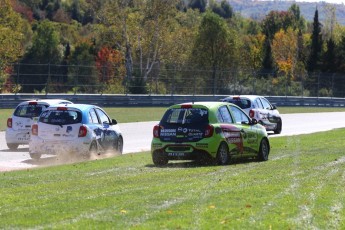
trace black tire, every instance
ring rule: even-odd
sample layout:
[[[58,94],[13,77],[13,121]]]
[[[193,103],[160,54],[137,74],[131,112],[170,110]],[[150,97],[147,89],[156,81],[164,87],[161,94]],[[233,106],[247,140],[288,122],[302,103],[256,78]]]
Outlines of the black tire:
[[[83,156],[85,159],[89,159],[90,157],[90,156],[94,155],[94,156],[98,154],[98,149],[96,141],[93,141],[90,146],[89,151],[89,152],[84,154]]]
[[[270,153],[270,148],[268,140],[265,138],[261,140],[260,147],[258,155],[258,160],[261,161],[267,161],[268,159],[269,151]]]
[[[116,151],[120,154],[124,153],[123,152],[123,140],[122,136],[119,136],[118,141],[117,139]]]
[[[17,149],[19,145],[18,144],[8,143],[7,144],[8,148],[11,150],[16,150]]]
[[[229,164],[230,160],[229,150],[227,144],[223,142],[222,142],[219,147],[217,151],[216,160],[216,164],[221,165],[225,165]]]
[[[277,126],[275,130],[274,131],[275,134],[280,134],[282,130],[282,120],[281,119],[277,122]]]
[[[35,160],[39,160],[41,157],[41,153],[33,153],[31,152],[29,153],[31,158]]]
[[[153,163],[157,166],[163,166],[169,163],[167,162],[169,161],[167,157],[163,152],[159,151],[154,151],[152,155],[152,157]]]

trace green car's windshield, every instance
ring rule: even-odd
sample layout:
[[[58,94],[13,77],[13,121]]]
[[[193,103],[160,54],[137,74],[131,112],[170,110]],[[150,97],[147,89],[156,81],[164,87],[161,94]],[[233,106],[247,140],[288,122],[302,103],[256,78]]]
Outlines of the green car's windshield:
[[[208,123],[208,111],[207,109],[197,108],[172,108],[174,109],[169,109],[165,114],[162,119],[161,122],[171,124],[197,124]]]

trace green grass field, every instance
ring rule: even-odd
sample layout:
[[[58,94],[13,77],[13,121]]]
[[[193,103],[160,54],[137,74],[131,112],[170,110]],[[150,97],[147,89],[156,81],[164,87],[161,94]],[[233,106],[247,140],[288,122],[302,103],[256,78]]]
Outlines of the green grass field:
[[[344,143],[345,128],[333,131],[289,137],[280,137],[270,138],[272,149],[268,162],[258,162],[254,160],[248,160],[225,166],[208,166],[198,165],[192,162],[170,162],[167,167],[154,167],[149,153],[130,154],[86,162],[9,172],[1,172],[0,177],[0,229],[167,229],[345,229],[345,166]]]
[[[136,122],[143,121],[156,121],[160,120],[166,109],[165,107],[146,107],[142,108],[134,107],[119,107],[117,108],[105,108],[106,112],[113,118],[117,119],[118,123]],[[333,108],[311,107],[278,107],[281,114],[288,113],[303,113],[324,112],[345,112],[345,108]],[[5,131],[6,127],[7,118],[10,117],[13,112],[13,109],[1,109],[0,118],[0,131]]]

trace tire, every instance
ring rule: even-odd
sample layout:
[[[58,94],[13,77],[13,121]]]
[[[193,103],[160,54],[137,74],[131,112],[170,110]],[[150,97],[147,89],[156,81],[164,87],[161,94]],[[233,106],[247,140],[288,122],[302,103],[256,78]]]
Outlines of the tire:
[[[167,157],[163,152],[159,151],[154,151],[152,155],[152,157],[153,163],[157,166],[163,166],[169,163],[167,162],[169,161]]]
[[[29,153],[31,158],[35,160],[39,160],[41,157],[41,153],[33,153],[31,152]]]
[[[122,136],[119,136],[118,141],[117,139],[116,151],[120,154],[124,153],[123,152],[123,140]]]
[[[282,130],[282,121],[280,118],[279,121],[278,121],[276,129],[274,131],[275,134],[280,134]]]
[[[261,140],[260,147],[258,155],[258,160],[261,161],[267,161],[268,159],[269,151],[270,153],[270,148],[268,140],[265,138]]]
[[[217,152],[216,159],[216,164],[219,165],[226,165],[230,162],[230,158],[229,151],[228,147],[226,143],[222,142],[219,147]]]
[[[85,159],[89,159],[90,157],[90,156],[99,154],[98,153],[98,149],[96,141],[93,141],[90,146],[89,151],[89,152],[84,154],[83,156]]]
[[[8,143],[7,144],[8,148],[11,150],[16,150],[17,149],[19,145],[18,144]]]

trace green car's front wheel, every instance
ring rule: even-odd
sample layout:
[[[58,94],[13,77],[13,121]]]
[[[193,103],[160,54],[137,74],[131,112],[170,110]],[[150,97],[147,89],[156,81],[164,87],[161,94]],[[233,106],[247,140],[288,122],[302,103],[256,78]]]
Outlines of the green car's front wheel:
[[[157,166],[162,166],[167,164],[168,163],[168,159],[167,156],[161,151],[157,150],[153,152],[152,157],[153,163]]]
[[[229,163],[230,159],[229,151],[228,147],[226,143],[222,142],[219,147],[217,152],[216,159],[216,163],[219,165],[225,165]]]

